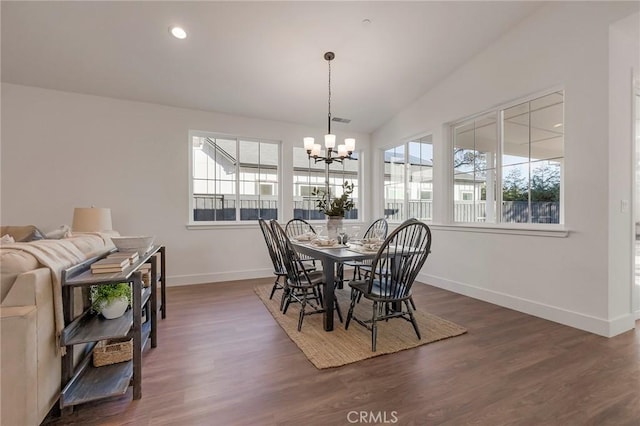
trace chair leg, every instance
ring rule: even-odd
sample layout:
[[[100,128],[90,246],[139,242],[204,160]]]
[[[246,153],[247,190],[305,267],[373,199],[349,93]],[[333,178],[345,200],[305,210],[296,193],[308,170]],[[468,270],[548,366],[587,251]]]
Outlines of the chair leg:
[[[271,300],[277,288],[279,288],[279,284],[280,276],[277,276],[272,288],[269,299]]]
[[[288,287],[285,282],[285,284],[281,298],[280,307],[280,311],[283,311],[284,306],[285,302],[288,297],[290,289]]]
[[[353,311],[356,303],[357,294],[356,296],[356,290],[352,289],[351,292],[351,301],[345,324],[345,330],[348,329],[351,319],[353,315]]]
[[[410,306],[410,303],[405,300],[405,304],[407,308],[408,312],[410,316],[410,319],[415,331],[419,341],[420,339],[421,341],[421,334],[420,334],[416,319],[415,318],[412,310]]]
[[[371,331],[372,335],[372,352],[376,352],[377,327],[377,322],[376,324],[378,309],[378,302],[374,300],[373,305],[372,327]]]
[[[340,323],[342,323],[344,322],[339,303],[338,303],[337,299],[335,300],[334,301],[335,309],[337,313]]]
[[[303,293],[303,297],[300,310],[298,324],[297,331],[299,332],[301,331],[302,323],[304,318],[308,292],[307,288],[304,288]]]
[[[417,310],[416,306],[412,297],[412,295],[409,299],[409,300],[414,311]]]
[[[288,308],[290,303],[291,303],[292,293],[292,292],[291,288],[287,288],[287,296],[284,305],[283,310],[283,314],[286,314]]]
[[[341,289],[343,288],[344,280],[344,265],[340,263],[340,264],[337,265],[337,275],[338,279],[336,283],[336,288]]]
[[[324,307],[323,290],[321,287],[315,287],[313,291],[316,292],[317,290],[317,299],[321,307]]]

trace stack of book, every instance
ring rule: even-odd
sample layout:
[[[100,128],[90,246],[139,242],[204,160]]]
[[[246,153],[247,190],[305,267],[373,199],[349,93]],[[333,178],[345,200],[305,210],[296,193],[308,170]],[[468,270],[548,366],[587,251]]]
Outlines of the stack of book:
[[[117,252],[107,256],[107,257],[96,262],[91,265],[91,270],[93,274],[106,273],[115,273],[124,271],[127,267],[136,262],[139,258],[138,252]]]
[[[111,254],[106,258],[109,259],[123,259],[128,258],[130,263],[131,264],[135,263],[139,258],[139,255],[137,251],[133,251],[131,252],[116,252]]]

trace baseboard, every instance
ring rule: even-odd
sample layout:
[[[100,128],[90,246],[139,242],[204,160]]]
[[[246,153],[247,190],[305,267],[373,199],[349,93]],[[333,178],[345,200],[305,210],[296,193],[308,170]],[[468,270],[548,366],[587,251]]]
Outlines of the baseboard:
[[[430,285],[517,311],[579,329],[610,338],[634,328],[638,313],[625,315],[609,320],[604,319],[521,298],[471,285],[457,282],[427,274],[420,274],[417,279]]]
[[[190,285],[218,282],[262,278],[273,276],[273,269],[271,268],[262,269],[235,271],[217,273],[199,274],[185,275],[167,276],[167,287]]]

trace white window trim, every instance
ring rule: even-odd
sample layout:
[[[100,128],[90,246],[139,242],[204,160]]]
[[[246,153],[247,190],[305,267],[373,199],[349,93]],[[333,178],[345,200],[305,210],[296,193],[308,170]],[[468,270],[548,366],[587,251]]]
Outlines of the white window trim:
[[[410,195],[409,182],[410,166],[407,162],[409,153],[408,144],[417,140],[431,136],[431,144],[434,151],[434,160],[436,156],[435,154],[434,131],[425,131],[406,138],[397,143],[392,143],[387,145],[383,145],[379,150],[381,156],[382,166],[381,186],[382,216],[384,216],[385,200],[385,173],[384,169],[385,161],[385,151],[402,145],[405,149],[404,157],[404,189],[403,208],[405,213],[409,211],[409,201]],[[432,187],[431,191],[432,195],[431,202],[433,203],[432,210],[434,213],[436,206],[434,200],[434,195],[437,190],[437,180],[435,170],[437,166],[433,165],[434,170]],[[392,225],[399,224],[408,218],[400,220],[390,219],[387,222]],[[419,219],[426,223],[431,224],[432,220]]]
[[[439,229],[492,233],[500,233],[524,235],[551,236],[567,237],[570,232],[565,223],[565,196],[561,195],[560,200],[560,224],[541,224],[529,223],[517,224],[500,222],[494,223],[454,222],[454,179],[452,154],[453,150],[453,136],[451,129],[455,124],[481,117],[493,112],[497,112],[500,123],[497,127],[498,136],[500,141],[502,140],[502,125],[503,111],[509,108],[559,91],[563,91],[564,101],[563,110],[566,104],[566,90],[564,86],[555,86],[543,91],[535,92],[488,109],[478,113],[444,123],[443,128],[443,135],[448,153],[446,157],[448,170],[446,182],[448,200],[445,207],[447,223],[438,225]],[[501,195],[496,199],[496,217],[502,217]],[[502,182],[502,173],[499,167],[496,167],[496,182]],[[502,155],[502,144],[499,144],[496,156]],[[564,188],[564,173],[560,183],[562,195]],[[563,112],[564,128],[566,130],[566,116]]]
[[[520,235],[563,238],[568,237],[571,231],[561,225],[555,224],[520,224],[523,226],[517,226],[518,224],[510,224],[500,225],[496,224],[476,223],[437,224],[431,223],[429,225],[431,229],[448,231],[467,232]]]
[[[222,139],[222,138],[272,143],[278,145],[278,170],[277,174],[278,182],[277,186],[278,194],[277,206],[278,216],[278,220],[282,220],[283,206],[282,187],[282,155],[283,145],[281,141],[263,138],[196,130],[189,130],[188,135],[188,186],[187,221],[186,226],[187,230],[225,228],[231,229],[236,228],[240,229],[257,227],[257,221],[243,221],[238,217],[233,221],[193,221],[193,147],[192,142],[194,136],[203,136]],[[239,179],[236,179],[236,193],[239,197]]]

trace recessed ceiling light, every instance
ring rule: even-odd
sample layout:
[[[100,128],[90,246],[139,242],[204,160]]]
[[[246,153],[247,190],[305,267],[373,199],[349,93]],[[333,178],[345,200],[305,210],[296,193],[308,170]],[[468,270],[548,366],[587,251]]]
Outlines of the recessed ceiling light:
[[[170,33],[176,38],[180,39],[184,39],[188,36],[187,35],[186,31],[182,28],[177,26],[174,26],[169,28]]]
[[[370,19],[366,18],[362,20],[362,24],[366,26],[371,24],[372,21]]]

